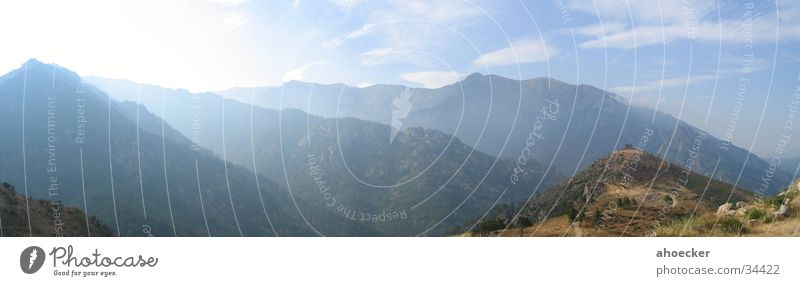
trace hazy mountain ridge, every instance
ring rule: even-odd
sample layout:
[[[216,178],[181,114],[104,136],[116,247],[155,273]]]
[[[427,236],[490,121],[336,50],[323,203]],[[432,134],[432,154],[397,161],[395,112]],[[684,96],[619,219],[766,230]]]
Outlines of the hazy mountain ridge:
[[[169,90],[123,81],[98,80],[96,84],[103,86],[114,96],[126,100],[137,99],[150,109],[160,109],[162,96],[168,112],[162,115],[165,120],[185,134],[196,134],[197,144],[211,149],[228,160],[257,171],[276,181],[315,209],[332,209],[325,205],[324,194],[314,191],[318,188],[309,168],[322,170],[326,187],[342,206],[342,211],[332,208],[341,222],[348,225],[346,212],[353,211],[366,214],[405,211],[409,221],[374,224],[356,220],[362,225],[379,233],[394,235],[409,235],[424,232],[441,233],[460,223],[489,209],[496,201],[509,202],[527,199],[536,186],[546,187],[562,176],[553,168],[540,184],[546,169],[532,160],[523,166],[525,172],[518,174],[519,183],[510,183],[510,176],[515,173],[513,164],[505,160],[497,160],[465,145],[458,139],[438,131],[418,128],[404,129],[392,140],[389,126],[353,118],[322,118],[293,109],[275,110],[256,107],[207,93],[193,94],[180,90]],[[315,226],[324,234],[326,226]]]
[[[0,165],[0,177],[18,186],[24,186],[27,178],[28,190],[32,198],[47,198],[50,184],[47,178],[54,176],[58,179],[58,198],[68,205],[84,206],[84,194],[89,213],[108,223],[114,230],[118,220],[120,236],[158,235],[203,236],[207,235],[226,236],[252,235],[257,236],[286,235],[306,235],[311,233],[291,206],[289,197],[275,184],[264,178],[260,179],[260,195],[252,172],[241,167],[225,163],[206,150],[193,150],[187,139],[165,125],[137,129],[136,116],[130,115],[131,107],[108,98],[105,94],[89,85],[83,85],[77,75],[67,70],[31,60],[20,69],[12,73],[0,87],[0,102],[4,111],[0,116],[0,130],[18,140],[4,140]],[[143,127],[162,122],[143,108],[138,113]],[[49,138],[54,139],[54,151],[45,153]],[[51,159],[57,165],[57,172],[47,172]],[[84,144],[75,143],[79,132],[85,133]],[[275,219],[271,225],[266,217],[264,209]],[[162,141],[161,128],[171,139]],[[86,122],[78,122],[78,114],[84,114]],[[26,171],[21,167],[24,159],[27,163]],[[83,150],[83,163],[79,156]]]
[[[708,134],[700,129],[663,113],[636,106],[631,106],[621,97],[588,85],[573,85],[547,78],[514,80],[494,75],[473,74],[459,82],[436,89],[410,88],[412,110],[403,120],[402,128],[418,126],[437,130],[454,135],[466,144],[490,155],[515,160],[524,148],[541,110],[553,102],[558,102],[558,112],[556,120],[544,122],[541,129],[542,140],[537,145],[532,158],[546,165],[551,162],[562,172],[576,173],[602,156],[627,144],[636,144],[645,134],[649,142],[643,147],[646,151],[668,159],[671,163],[682,164],[690,160],[698,162],[693,171],[725,181],[753,191],[763,189],[761,177],[770,165],[754,154]],[[227,97],[269,108],[294,108],[325,117],[347,116],[389,124],[392,118],[393,102],[407,87],[392,85],[378,85],[362,88],[343,85],[323,85],[293,81],[280,87],[248,89],[244,88],[232,89],[220,92]],[[791,174],[778,170],[763,193],[775,193],[791,181]]]
[[[784,158],[782,159],[781,168],[785,171],[791,174],[793,174],[797,171],[800,166],[800,157],[795,157],[791,158]]]

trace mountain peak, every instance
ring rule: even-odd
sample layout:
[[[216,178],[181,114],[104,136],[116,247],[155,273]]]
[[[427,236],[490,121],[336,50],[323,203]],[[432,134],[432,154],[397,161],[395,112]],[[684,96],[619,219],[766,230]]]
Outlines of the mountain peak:
[[[472,73],[466,77],[465,77],[463,81],[477,81],[486,78],[486,75],[482,74],[478,72],[473,72],[475,73]]]
[[[29,58],[23,65],[23,66],[32,65],[45,65],[44,63],[35,58]]]
[[[71,70],[56,64],[45,63],[35,58],[30,58],[18,69],[14,70],[5,76],[11,75],[23,70],[27,73],[29,77],[33,75],[38,75],[44,77],[51,78],[55,77],[61,79],[65,78],[71,81],[80,81],[81,79],[78,74]]]
[[[608,172],[622,174],[628,177],[627,179],[632,179],[639,182],[646,182],[654,179],[664,172],[671,169],[670,164],[661,158],[636,148],[631,145],[626,145],[625,147],[614,151],[603,160],[599,160],[587,169],[595,169],[598,167],[603,168]]]

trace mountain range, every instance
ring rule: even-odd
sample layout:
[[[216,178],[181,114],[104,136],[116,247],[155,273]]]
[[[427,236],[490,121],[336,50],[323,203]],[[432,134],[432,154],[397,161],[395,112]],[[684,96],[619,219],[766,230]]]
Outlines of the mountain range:
[[[373,235],[416,235],[443,234],[470,218],[488,211],[494,204],[527,200],[538,186],[548,186],[564,176],[554,169],[547,170],[535,161],[519,166],[515,163],[490,156],[461,143],[459,139],[439,131],[421,128],[409,128],[399,131],[392,140],[388,125],[354,118],[327,118],[311,115],[296,109],[275,110],[246,104],[210,93],[193,94],[183,90],[171,90],[125,81],[94,78],[89,80],[115,98],[139,102],[149,110],[153,110],[170,125],[193,139],[198,146],[208,148],[224,159],[247,168],[277,182],[295,198],[302,200],[315,209],[327,209],[335,214],[326,218],[325,223],[309,223],[321,233],[329,233],[329,227],[356,222]],[[384,221],[386,214],[406,217],[400,220]],[[306,208],[298,208],[305,217]],[[374,215],[380,223],[371,222]]]
[[[789,172],[776,171],[770,185],[761,186],[761,173],[769,166],[760,158],[670,116],[626,104],[622,98],[590,86],[568,84],[551,79],[512,80],[492,75],[474,74],[457,83],[437,89],[424,89],[382,84],[359,89],[345,85],[319,85],[294,81],[277,88],[232,89],[218,93],[195,93],[120,80],[81,76],[63,67],[32,60],[0,78],[0,131],[7,135],[0,145],[0,179],[18,187],[17,192],[33,199],[56,200],[81,210],[118,236],[434,236],[452,233],[478,219],[520,205],[528,217],[539,219],[567,211],[581,199],[576,192],[554,191],[605,178],[594,171],[610,160],[605,154],[634,147],[647,154],[648,171],[656,161],[692,173],[690,182],[703,181],[713,187],[713,197],[697,198],[700,206],[711,208],[726,191],[735,199],[753,196],[744,189],[774,194],[790,181]],[[683,188],[696,191],[696,184]],[[680,171],[667,168],[670,174]]]
[[[61,67],[30,60],[19,69],[11,72],[0,86],[0,129],[6,137],[0,144],[0,178],[18,187],[18,191],[36,199],[60,200],[66,205],[77,206],[111,227],[118,236],[207,236],[235,236],[308,235],[313,233],[294,212],[288,197],[279,186],[264,178],[257,184],[259,177],[249,170],[223,161],[207,150],[192,148],[190,141],[145,110],[134,114],[135,105],[118,102],[85,82],[75,73]]]
[[[627,100],[612,93],[587,85],[573,85],[549,78],[514,80],[494,75],[484,75],[475,73],[456,83],[435,89],[411,88],[395,85],[377,85],[361,88],[340,84],[326,85],[293,81],[278,87],[238,88],[220,91],[223,96],[269,108],[294,108],[325,117],[353,117],[388,124],[392,122],[392,111],[397,109],[396,102],[406,92],[411,94],[409,102],[410,109],[398,128],[421,127],[439,130],[456,137],[466,144],[490,155],[510,160],[517,160],[531,142],[530,137],[536,137],[535,147],[530,153],[533,159],[548,167],[552,166],[567,175],[573,175],[603,156],[628,144],[639,145],[647,152],[679,165],[691,164],[692,171],[721,180],[746,189],[772,195],[791,182],[792,174],[778,169],[766,185],[761,178],[770,167],[766,161],[747,151],[670,115],[634,105]],[[541,120],[543,110],[554,110],[554,120]]]

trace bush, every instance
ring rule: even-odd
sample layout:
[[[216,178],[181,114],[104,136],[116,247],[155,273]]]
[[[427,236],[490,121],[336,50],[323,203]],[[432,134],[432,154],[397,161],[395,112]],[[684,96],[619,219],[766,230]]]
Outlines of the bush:
[[[753,219],[758,220],[763,218],[767,216],[767,211],[760,208],[752,208],[747,210],[746,215],[745,217],[749,220]]]
[[[524,216],[521,216],[517,219],[516,224],[517,226],[521,228],[525,228],[530,227],[533,225],[532,221],[528,218]]]
[[[723,217],[719,219],[717,225],[718,229],[724,233],[729,234],[737,234],[741,231],[743,227],[743,223],[737,219],[732,217]]]
[[[595,226],[598,226],[603,224],[603,218],[602,214],[600,210],[596,208],[593,215],[593,221]]]
[[[627,197],[618,197],[617,200],[617,205],[621,208],[625,208],[629,206],[633,203],[631,199]]]
[[[498,230],[505,228],[505,224],[503,222],[500,218],[489,218],[491,219],[486,219],[480,222],[476,228],[475,227],[475,232],[479,233],[480,234],[487,234],[493,231]]]
[[[577,216],[577,210],[573,207],[569,207],[567,210],[567,214],[569,221],[574,221],[574,220]]]
[[[763,202],[765,204],[768,206],[775,207],[780,207],[781,203],[782,205],[783,197],[779,196],[775,196],[773,197],[769,197],[764,199]]]

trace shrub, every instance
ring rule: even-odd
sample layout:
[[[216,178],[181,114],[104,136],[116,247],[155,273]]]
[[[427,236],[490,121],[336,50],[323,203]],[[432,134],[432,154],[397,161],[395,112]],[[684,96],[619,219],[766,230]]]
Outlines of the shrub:
[[[567,215],[569,220],[572,221],[577,217],[577,210],[573,207],[569,207],[567,210]]]
[[[617,198],[617,205],[621,208],[627,208],[628,206],[635,205],[636,203],[636,201],[631,199],[627,197],[620,197],[622,198]]]
[[[769,197],[764,199],[763,201],[767,206],[776,207],[776,208],[780,206],[783,200],[783,197],[779,196],[775,196],[773,197]]]
[[[596,208],[593,215],[593,221],[595,226],[598,226],[603,224],[603,219],[602,214],[600,210]]]
[[[523,236],[524,232],[524,229],[532,226],[533,224],[531,220],[524,216],[522,216],[517,219],[516,224],[520,229],[520,236]]]
[[[532,221],[528,218],[524,216],[520,216],[517,220],[516,225],[521,228],[525,228],[530,227],[533,225]]]
[[[719,219],[717,225],[718,229],[724,233],[729,234],[736,234],[741,231],[743,227],[743,223],[737,219],[732,217],[723,217]]]
[[[493,231],[505,228],[505,224],[503,222],[500,218],[489,218],[491,219],[486,219],[480,222],[476,228],[475,227],[475,232],[476,232],[480,234],[487,234]]]
[[[746,215],[745,217],[749,220],[754,219],[756,220],[761,219],[767,216],[767,211],[760,208],[752,208],[747,210]]]

